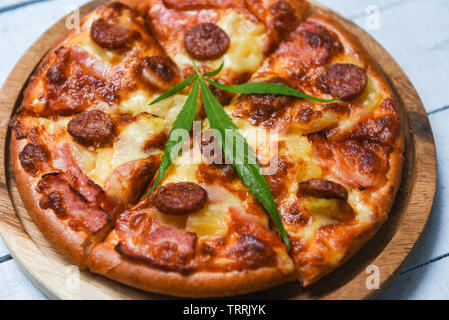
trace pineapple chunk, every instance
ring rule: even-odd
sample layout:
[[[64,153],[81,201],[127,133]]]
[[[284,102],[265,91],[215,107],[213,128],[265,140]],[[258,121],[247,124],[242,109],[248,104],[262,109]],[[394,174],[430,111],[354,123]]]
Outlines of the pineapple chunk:
[[[305,200],[304,206],[310,213],[314,218],[323,217],[340,220],[350,218],[353,213],[352,208],[344,201],[337,199],[327,199],[308,197]]]
[[[214,205],[211,205],[197,213],[189,215],[187,221],[186,230],[196,233],[199,238],[206,237],[212,237],[223,236],[227,234],[228,228],[228,224],[229,220],[227,212],[222,206]]]

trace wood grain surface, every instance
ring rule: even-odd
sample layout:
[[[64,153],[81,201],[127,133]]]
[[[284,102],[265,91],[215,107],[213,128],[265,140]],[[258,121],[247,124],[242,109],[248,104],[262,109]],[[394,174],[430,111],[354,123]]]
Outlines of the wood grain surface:
[[[374,298],[391,282],[405,264],[423,231],[432,207],[436,183],[436,162],[434,141],[427,115],[418,95],[407,77],[391,56],[375,41],[357,26],[335,13],[331,13],[349,30],[357,36],[383,70],[397,94],[401,109],[401,116],[406,143],[405,164],[402,183],[394,206],[387,221],[375,237],[344,265],[317,283],[305,289],[294,283],[246,296],[251,299],[353,299]],[[9,137],[8,120],[21,101],[21,93],[34,69],[50,47],[66,32],[64,18],[43,35],[26,53],[14,68],[0,92],[0,147],[5,151],[0,163],[0,232],[11,253],[27,275],[51,298],[68,299],[159,299],[168,297],[143,292],[87,272],[80,272],[78,284],[77,277],[77,270],[66,261],[50,244],[35,226],[22,203],[14,182],[14,178],[9,169]],[[366,271],[370,264],[378,267],[380,278],[380,289],[367,289],[366,282],[369,275]],[[104,1],[98,0],[89,3],[81,9],[81,15],[85,15]]]

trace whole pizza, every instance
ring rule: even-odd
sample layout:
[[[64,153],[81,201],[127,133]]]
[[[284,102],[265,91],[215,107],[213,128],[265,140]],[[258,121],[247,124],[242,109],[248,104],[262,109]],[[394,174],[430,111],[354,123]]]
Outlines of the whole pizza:
[[[396,98],[379,68],[357,39],[328,14],[301,0],[129,0],[118,2],[107,2],[83,19],[79,28],[70,31],[48,53],[29,80],[20,107],[11,120],[12,134],[10,149],[16,183],[26,208],[41,231],[64,256],[79,267],[140,289],[174,296],[193,297],[229,296],[254,292],[293,281],[307,287],[343,264],[374,235],[387,218],[401,180],[404,147]],[[248,144],[257,164],[237,164],[226,150],[217,136],[206,133],[223,123],[239,132],[237,138]],[[187,136],[172,162],[167,160],[174,129],[182,124],[187,127]],[[259,133],[269,136],[269,142],[258,142]]]

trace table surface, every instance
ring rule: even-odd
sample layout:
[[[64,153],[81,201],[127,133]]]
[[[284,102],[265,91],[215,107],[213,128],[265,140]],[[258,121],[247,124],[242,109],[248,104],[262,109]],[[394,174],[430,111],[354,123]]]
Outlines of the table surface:
[[[449,38],[449,0],[321,0],[321,2],[353,21],[374,37],[396,60],[407,74],[419,93],[428,112],[434,135],[437,149],[438,169],[438,181],[436,197],[430,220],[420,241],[408,264],[397,278],[379,299],[449,299],[449,215],[445,213],[449,208],[449,190],[445,183],[449,181],[449,167],[443,165],[449,158],[449,127],[445,121],[449,121],[449,81],[448,74]],[[2,55],[0,62],[0,85],[4,82],[14,65],[32,44],[51,26],[76,7],[83,5],[87,0],[0,0],[0,51]],[[7,248],[0,237],[0,299],[46,299],[45,295],[26,277],[9,253]]]

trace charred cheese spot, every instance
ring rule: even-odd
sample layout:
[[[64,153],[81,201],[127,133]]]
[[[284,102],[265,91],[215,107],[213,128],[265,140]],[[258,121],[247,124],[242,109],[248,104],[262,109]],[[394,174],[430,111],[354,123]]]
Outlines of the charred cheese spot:
[[[259,268],[263,266],[272,266],[276,264],[276,254],[274,250],[266,243],[260,239],[253,235],[248,234],[243,236],[239,237],[230,250],[230,255],[238,260],[238,264],[241,269],[255,269]]]

